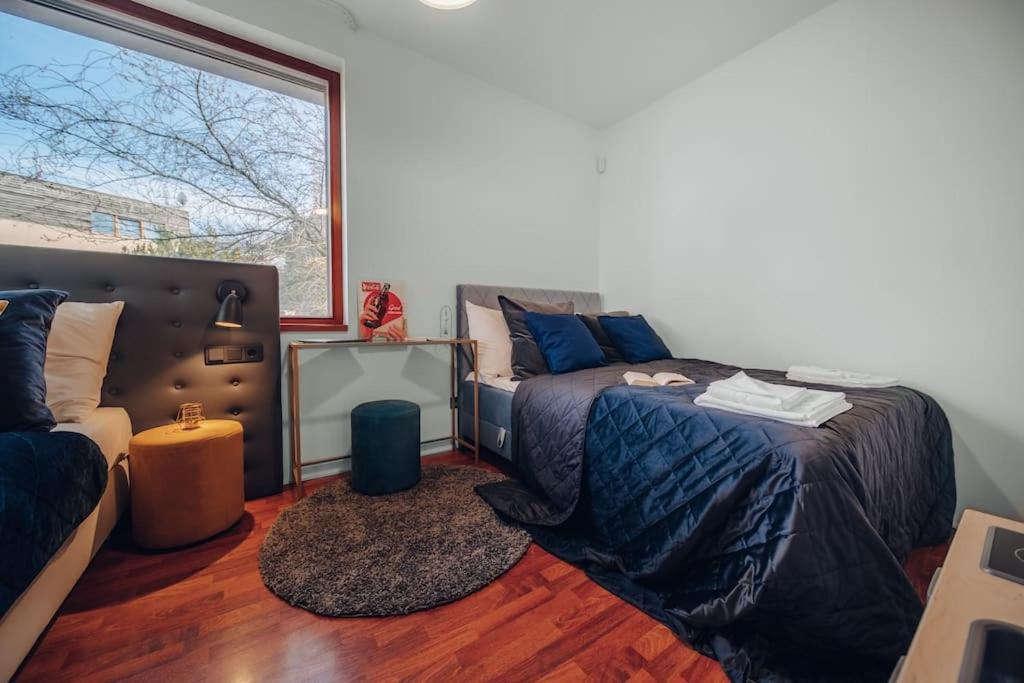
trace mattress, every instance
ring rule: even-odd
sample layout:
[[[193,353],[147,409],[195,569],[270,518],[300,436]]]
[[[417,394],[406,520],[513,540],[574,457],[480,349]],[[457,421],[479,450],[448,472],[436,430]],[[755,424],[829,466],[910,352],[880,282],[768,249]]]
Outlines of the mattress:
[[[514,393],[520,382],[510,377],[500,377],[481,373],[480,378],[480,384],[511,393]],[[465,381],[471,385],[473,381],[473,372],[466,375]]]
[[[130,419],[127,413],[123,408],[115,407],[100,407],[81,423],[59,423],[53,431],[66,431],[80,433],[88,437],[98,445],[103,453],[109,469],[119,462],[128,451],[129,442],[132,436],[132,427]]]
[[[479,389],[480,427],[480,447],[511,460],[512,400],[514,396],[514,389],[500,388],[481,382]],[[460,397],[459,424],[461,436],[469,441],[473,439],[472,407],[473,385],[472,381],[464,381],[460,388]]]

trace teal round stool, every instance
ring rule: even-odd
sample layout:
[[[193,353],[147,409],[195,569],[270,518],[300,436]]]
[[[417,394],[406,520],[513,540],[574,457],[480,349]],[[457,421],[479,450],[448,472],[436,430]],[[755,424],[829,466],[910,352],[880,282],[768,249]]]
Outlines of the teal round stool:
[[[352,486],[355,491],[367,495],[383,495],[408,489],[420,481],[421,473],[420,446],[420,407],[415,403],[399,400],[383,400],[360,404],[351,412],[352,454]]]

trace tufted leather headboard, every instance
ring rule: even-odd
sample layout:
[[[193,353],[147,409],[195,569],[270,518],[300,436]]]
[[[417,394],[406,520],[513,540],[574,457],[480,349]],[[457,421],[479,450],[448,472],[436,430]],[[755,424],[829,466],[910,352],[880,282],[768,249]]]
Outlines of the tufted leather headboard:
[[[280,492],[283,480],[278,274],[275,267],[156,257],[0,245],[0,289],[52,288],[69,291],[69,300],[88,302],[124,301],[126,305],[119,321],[102,394],[101,405],[122,407],[129,413],[135,432],[174,421],[181,402],[202,401],[207,417],[241,421],[245,434],[245,486],[247,499]],[[219,283],[228,279],[242,282],[249,290],[244,305],[244,326],[236,331],[212,326],[219,304],[215,293]],[[208,345],[263,344],[263,362],[205,366],[203,349]]]
[[[457,324],[457,337],[464,338],[469,336],[465,302],[469,302],[489,308],[500,309],[498,296],[502,295],[514,299],[547,303],[573,302],[576,313],[601,313],[601,297],[599,293],[564,290],[536,289],[529,288],[463,284],[456,286]],[[471,369],[464,356],[460,355],[459,360],[458,375],[460,382]]]

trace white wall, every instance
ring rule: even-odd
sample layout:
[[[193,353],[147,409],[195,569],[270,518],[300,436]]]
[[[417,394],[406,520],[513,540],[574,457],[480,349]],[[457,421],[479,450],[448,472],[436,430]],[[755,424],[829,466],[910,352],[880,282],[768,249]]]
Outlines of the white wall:
[[[607,132],[603,141],[609,167],[601,182],[600,283],[608,305],[649,312],[675,353],[749,366],[781,368],[798,362],[894,374],[937,398],[953,422],[960,504],[1024,518],[1024,141],[1024,4],[1018,0],[845,0],[835,4],[669,96]]]
[[[455,284],[464,282],[594,290],[597,285],[597,177],[593,170],[596,132],[548,110],[362,32],[351,33],[330,1],[278,2],[274,0],[202,0],[198,3],[156,0],[150,4],[316,62],[344,69],[347,125],[347,275],[351,312],[360,279],[390,278],[405,282],[411,334],[437,335],[440,307],[454,304]],[[423,438],[445,435],[449,431],[447,349],[442,352],[378,350],[305,352],[302,379],[304,459],[313,460],[348,452],[348,412],[360,402],[377,398],[408,398],[423,406]],[[318,476],[336,468],[307,469],[307,476]],[[311,332],[283,339],[322,336]]]
[[[411,332],[434,334],[439,306],[453,301],[455,283],[469,281],[602,290],[610,307],[648,311],[677,353],[751,366],[782,367],[797,361],[896,374],[940,400],[953,422],[961,504],[1024,517],[1024,409],[1015,386],[1023,375],[1024,137],[1019,123],[1024,107],[1024,4],[1016,0],[842,0],[603,134],[364,33],[351,34],[329,1],[200,0],[200,4],[152,0],[153,4],[315,61],[346,69],[348,283],[375,277],[402,279],[409,290]],[[407,397],[425,405],[425,436],[441,435],[447,426],[444,356],[334,350],[305,357],[305,456],[312,459],[347,451],[347,412],[356,402],[379,397]],[[595,146],[608,155],[608,170],[598,183],[592,169]],[[527,256],[514,243],[546,245]]]

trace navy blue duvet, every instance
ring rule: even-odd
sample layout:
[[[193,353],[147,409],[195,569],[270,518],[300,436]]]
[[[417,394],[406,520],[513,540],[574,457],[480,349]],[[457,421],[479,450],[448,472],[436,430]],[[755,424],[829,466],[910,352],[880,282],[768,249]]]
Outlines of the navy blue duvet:
[[[671,360],[633,367],[646,372],[679,371],[697,381],[695,386],[656,389],[627,387],[620,382],[624,365],[528,379],[517,389],[513,409],[513,458],[523,480],[480,487],[480,493],[503,517],[527,527],[543,547],[583,568],[601,584],[669,626],[688,643],[720,660],[732,680],[885,680],[899,656],[908,648],[922,609],[900,562],[914,546],[941,542],[949,536],[955,504],[951,435],[945,414],[929,396],[907,388],[845,390],[853,409],[814,429],[694,406],[692,401],[710,381],[732,375],[740,368],[695,360]],[[781,372],[747,370],[753,377],[786,384]]]
[[[5,613],[77,527],[96,507],[106,486],[108,473],[106,460],[98,446],[85,435],[69,432],[0,432],[0,617]]]

